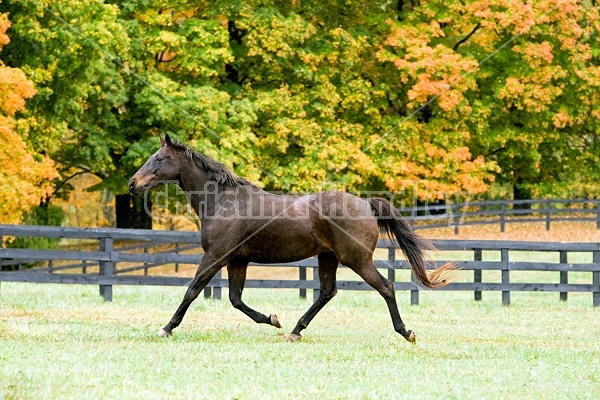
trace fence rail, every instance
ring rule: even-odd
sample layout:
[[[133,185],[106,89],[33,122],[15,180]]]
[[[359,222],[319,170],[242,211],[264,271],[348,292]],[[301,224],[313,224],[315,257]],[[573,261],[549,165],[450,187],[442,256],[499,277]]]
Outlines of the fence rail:
[[[172,264],[198,264],[202,256],[199,232],[186,232],[114,229],[88,229],[0,225],[0,237],[15,236],[91,239],[98,242],[98,250],[47,250],[0,248],[0,268],[6,261],[14,265],[21,260],[46,262],[51,266],[17,271],[0,271],[0,281],[99,285],[101,295],[108,301],[112,301],[113,285],[142,285],[187,286],[192,278],[177,276],[147,276],[148,271],[159,265]],[[567,300],[569,292],[592,292],[593,306],[600,306],[600,243],[554,243],[499,241],[440,240],[434,242],[442,257],[452,260],[462,271],[460,281],[450,284],[441,290],[474,292],[474,300],[481,300],[483,291],[502,292],[502,304],[509,305],[511,292],[529,291],[558,292],[560,300]],[[288,268],[298,279],[250,279],[245,283],[247,288],[275,288],[298,289],[301,297],[306,297],[307,290],[313,290],[313,296],[318,296],[319,288],[316,257],[288,264],[267,265],[274,268]],[[410,291],[411,303],[418,305],[421,289],[407,273],[404,280],[397,278],[396,272],[411,269],[406,261],[396,258],[399,254],[389,239],[381,239],[377,248],[387,251],[387,258],[375,260],[376,266],[393,282],[396,290]],[[559,282],[512,282],[512,278],[515,271],[544,271],[554,274]],[[206,286],[205,296],[221,297],[221,289],[229,286],[220,273]],[[342,280],[337,282],[339,290],[370,290],[369,286],[362,281]],[[571,283],[569,279],[573,272],[590,274],[585,282]],[[483,280],[486,271],[500,271],[500,280]],[[145,268],[146,275],[130,275],[126,273]],[[69,270],[81,268],[82,273],[64,273],[68,266]],[[169,250],[155,247],[168,244],[176,247]],[[56,264],[63,260],[80,262],[62,265]],[[447,260],[436,260],[435,265],[442,265]],[[90,271],[95,264],[98,272]],[[530,254],[523,260],[523,253]],[[132,246],[131,241],[139,242]]]
[[[550,230],[552,222],[566,221],[595,222],[597,229],[600,229],[600,199],[544,199],[542,200],[511,200],[434,204],[430,204],[399,209],[414,229],[427,229],[445,227],[453,227],[456,234],[458,234],[460,227],[478,225],[498,224],[500,229],[503,233],[507,224],[518,222],[545,222],[546,230]]]

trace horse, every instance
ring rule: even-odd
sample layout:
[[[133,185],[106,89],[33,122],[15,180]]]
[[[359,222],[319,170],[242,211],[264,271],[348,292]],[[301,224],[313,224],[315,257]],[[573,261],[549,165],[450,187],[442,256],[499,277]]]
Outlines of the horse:
[[[427,272],[424,251],[434,248],[430,242],[413,232],[401,215],[386,198],[375,197],[366,199],[341,191],[330,191],[301,195],[286,195],[267,192],[247,180],[232,173],[225,165],[166,135],[160,138],[161,146],[130,179],[128,187],[131,194],[137,195],[165,182],[176,182],[186,195],[189,202],[201,221],[201,243],[204,253],[196,273],[171,320],[157,334],[161,337],[170,336],[175,328],[179,326],[190,305],[221,268],[227,267],[229,286],[229,298],[232,305],[256,322],[282,328],[276,314],[265,315],[251,308],[242,301],[248,263],[286,263],[317,256],[320,287],[319,296],[297,323],[287,338],[291,341],[301,340],[301,333],[317,314],[336,294],[336,272],[340,264],[350,268],[383,297],[389,310],[394,330],[411,343],[416,343],[416,333],[407,329],[401,318],[396,301],[393,283],[379,273],[373,261],[373,254],[381,231],[395,238],[408,260],[417,282],[427,288],[440,288],[451,282],[454,265],[446,264],[431,272]]]

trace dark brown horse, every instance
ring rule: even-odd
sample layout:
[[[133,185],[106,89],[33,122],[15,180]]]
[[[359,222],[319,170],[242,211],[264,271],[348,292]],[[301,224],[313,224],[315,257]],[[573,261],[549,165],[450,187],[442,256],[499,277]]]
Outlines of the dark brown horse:
[[[446,265],[428,274],[422,251],[431,247],[429,243],[414,233],[387,199],[379,198],[363,199],[347,193],[336,191],[297,196],[277,195],[266,192],[232,173],[222,164],[179,143],[173,141],[166,135],[159,150],[151,156],[129,182],[130,193],[137,194],[166,181],[176,181],[186,194],[190,203],[201,220],[201,239],[204,255],[194,278],[186,292],[182,302],[169,323],[159,331],[158,336],[168,336],[181,322],[188,308],[207,284],[222,267],[227,266],[229,285],[229,297],[233,306],[247,315],[256,322],[281,327],[276,314],[267,316],[248,307],[241,298],[249,262],[270,263],[292,262],[317,255],[320,284],[320,296],[301,318],[289,336],[292,341],[300,339],[300,334],[317,314],[336,294],[336,273],[339,263],[350,268],[382,295],[388,306],[394,329],[410,342],[415,342],[416,334],[405,328],[396,303],[393,284],[377,271],[372,258],[381,229],[394,236],[408,259],[415,277],[420,284],[429,288],[438,288],[446,285],[453,266]]]

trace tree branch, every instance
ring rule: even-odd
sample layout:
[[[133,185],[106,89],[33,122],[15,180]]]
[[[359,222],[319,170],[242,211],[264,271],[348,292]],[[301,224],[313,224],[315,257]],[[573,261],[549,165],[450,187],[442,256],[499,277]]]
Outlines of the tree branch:
[[[460,45],[469,40],[481,26],[481,22],[478,22],[469,34],[468,34],[463,38],[456,43],[453,47],[453,50],[456,51]]]
[[[56,187],[55,185],[54,191],[55,193],[59,191],[68,181],[77,176],[82,174],[89,173],[89,171],[82,170],[72,174],[66,178],[61,181]]]

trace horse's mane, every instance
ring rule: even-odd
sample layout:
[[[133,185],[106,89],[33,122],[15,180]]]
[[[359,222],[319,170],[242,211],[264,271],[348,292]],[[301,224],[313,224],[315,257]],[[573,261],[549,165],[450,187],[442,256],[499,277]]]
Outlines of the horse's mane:
[[[176,149],[185,151],[185,154],[200,168],[207,171],[209,179],[223,185],[233,186],[248,185],[254,186],[251,182],[244,178],[237,176],[232,172],[223,164],[206,155],[200,153],[192,149],[187,144],[172,140],[171,146]]]

